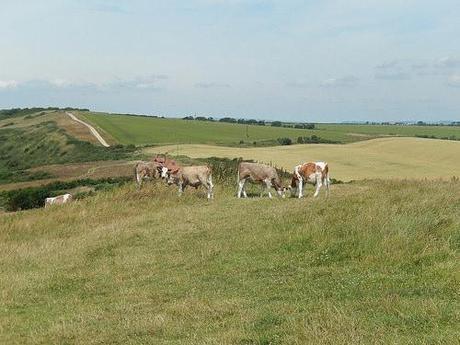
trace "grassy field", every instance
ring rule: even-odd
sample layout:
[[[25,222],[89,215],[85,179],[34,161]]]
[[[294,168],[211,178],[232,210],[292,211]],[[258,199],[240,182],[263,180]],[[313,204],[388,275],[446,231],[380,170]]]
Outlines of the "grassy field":
[[[172,155],[184,155],[196,158],[215,156],[217,157],[253,159],[267,163],[271,163],[292,172],[294,166],[305,161],[327,161],[330,165],[331,176],[340,180],[354,180],[378,178],[449,178],[460,175],[460,142],[454,141],[413,138],[385,138],[364,141],[345,145],[320,144],[316,145],[299,145],[255,148],[241,148],[237,149],[228,147],[201,145],[175,145],[159,147],[146,148],[145,152],[150,154],[167,152]]]
[[[176,143],[189,144],[211,144],[232,146],[239,145],[240,141],[244,141],[245,145],[252,145],[255,140],[259,146],[268,144],[275,145],[278,138],[283,137],[290,137],[295,143],[299,136],[318,136],[325,139],[343,143],[347,143],[385,136],[400,136],[433,135],[440,138],[454,136],[460,139],[460,127],[453,127],[441,126],[437,127],[427,126],[386,126],[319,124],[312,130],[285,128],[266,126],[250,126],[217,122],[189,121],[178,119],[168,119],[98,113],[83,112],[78,115],[99,128],[105,137],[112,137],[117,141],[123,144],[133,144],[137,145],[152,144],[172,144]]]
[[[9,344],[83,343],[90,344],[457,344],[460,337],[460,272],[458,268],[460,244],[460,182],[369,181],[357,184],[333,185],[331,199],[258,199],[236,200],[233,187],[217,186],[215,200],[207,203],[203,191],[188,190],[180,200],[175,189],[153,184],[138,192],[132,184],[69,205],[0,215],[0,343]]]

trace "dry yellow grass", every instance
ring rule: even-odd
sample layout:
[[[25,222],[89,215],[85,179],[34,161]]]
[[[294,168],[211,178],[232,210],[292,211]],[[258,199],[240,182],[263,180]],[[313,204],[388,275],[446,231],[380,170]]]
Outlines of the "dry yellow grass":
[[[385,178],[449,178],[460,175],[460,142],[454,141],[414,138],[383,138],[342,145],[329,145],[325,144],[311,145],[299,145],[255,148],[237,148],[203,145],[174,145],[149,148],[144,151],[151,154],[167,152],[172,155],[185,155],[194,158],[203,158],[212,156],[232,158],[239,157],[273,164],[291,171],[295,165],[307,161],[326,161],[330,164],[331,176],[337,179],[348,181],[362,179]]]

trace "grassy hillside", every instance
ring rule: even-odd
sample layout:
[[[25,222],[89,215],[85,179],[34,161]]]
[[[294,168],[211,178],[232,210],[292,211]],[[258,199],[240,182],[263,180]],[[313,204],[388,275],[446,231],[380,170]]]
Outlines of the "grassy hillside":
[[[175,145],[145,149],[146,152],[168,152],[173,155],[178,154],[198,158],[214,156],[219,157],[253,159],[263,162],[270,162],[291,172],[294,166],[304,161],[326,161],[330,164],[331,176],[338,179],[347,181],[352,180],[380,178],[449,178],[460,175],[460,141],[452,141],[414,138],[385,138],[365,141],[344,145],[300,145],[254,148],[241,148],[237,149],[219,146],[197,145]]]
[[[298,129],[264,126],[234,124],[215,122],[191,121],[176,119],[151,118],[143,116],[136,116],[118,115],[99,113],[83,112],[78,115],[92,123],[108,135],[123,144],[172,144],[176,143],[199,144],[212,144],[232,146],[239,145],[240,141],[244,141],[245,145],[252,145],[255,140],[257,145],[272,144],[277,144],[276,140],[281,137],[289,137],[295,142],[299,136],[305,137],[314,135],[323,139],[344,143],[348,143],[382,136],[395,135],[401,136],[432,135],[440,138],[449,137],[460,139],[460,127],[453,127],[441,126],[437,127],[419,126],[383,126],[318,124],[314,130]]]
[[[331,199],[236,200],[232,188],[217,187],[215,200],[207,202],[202,191],[187,191],[183,198],[178,199],[176,191],[165,186],[150,186],[139,192],[131,185],[69,205],[0,216],[0,289],[2,293],[0,313],[0,343],[11,344],[39,343],[190,344],[456,344],[460,338],[459,252],[460,248],[460,183],[375,181],[356,184],[334,185]]]
[[[63,112],[55,112],[41,111],[34,113],[29,112],[17,112],[12,116],[0,119],[0,184],[10,182],[17,182],[50,177],[50,174],[37,171],[33,172],[27,169],[38,166],[58,163],[85,162],[99,160],[109,160],[125,158],[134,151],[134,147],[129,148],[120,146],[116,146],[106,149],[87,140],[88,135],[73,124]]]

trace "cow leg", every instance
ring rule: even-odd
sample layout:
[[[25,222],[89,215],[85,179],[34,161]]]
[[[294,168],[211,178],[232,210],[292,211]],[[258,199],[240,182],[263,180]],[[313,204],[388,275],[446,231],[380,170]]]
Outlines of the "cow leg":
[[[270,181],[268,180],[265,181],[267,191],[268,193],[269,198],[272,198],[271,189],[272,185]]]
[[[142,179],[143,177],[138,173],[140,172],[136,172],[136,178],[137,188],[140,189],[142,184]]]
[[[213,192],[213,185],[211,177],[209,177],[207,181],[208,191],[208,199],[212,199],[214,197]]]
[[[179,182],[179,195],[180,197],[183,193],[185,189],[184,185],[182,184],[184,183]]]
[[[243,179],[238,182],[238,198],[241,198],[241,194],[244,193],[244,196],[247,197],[245,192],[244,190],[244,186],[246,181],[247,180]]]
[[[322,185],[321,178],[319,178],[318,180],[317,178],[316,190],[314,194],[314,197],[317,197],[319,193],[320,189]]]
[[[303,179],[301,176],[298,181],[298,198],[302,198],[303,196]]]
[[[329,197],[329,183],[330,185],[329,180],[327,176],[326,177],[324,181],[324,182],[326,189],[326,197]]]

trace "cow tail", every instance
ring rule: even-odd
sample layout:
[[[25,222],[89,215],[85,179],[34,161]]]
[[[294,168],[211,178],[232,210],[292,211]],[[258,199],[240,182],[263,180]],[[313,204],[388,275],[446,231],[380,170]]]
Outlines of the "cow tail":
[[[329,168],[327,162],[325,165],[326,172],[326,176],[327,184],[330,185],[331,181],[330,182]]]

